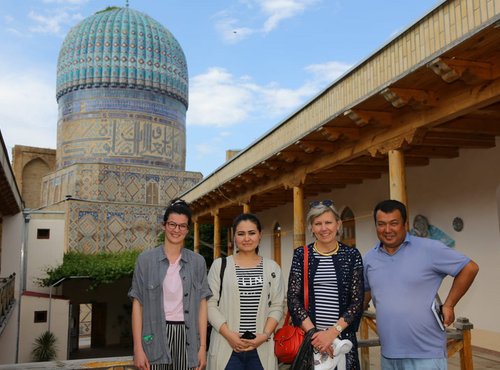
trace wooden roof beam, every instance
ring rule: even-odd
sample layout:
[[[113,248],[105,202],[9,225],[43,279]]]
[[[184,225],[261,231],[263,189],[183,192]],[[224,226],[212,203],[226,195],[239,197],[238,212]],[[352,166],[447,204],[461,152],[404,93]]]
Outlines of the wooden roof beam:
[[[358,140],[360,137],[360,129],[353,127],[341,127],[321,126],[317,131],[329,140],[334,141],[341,137],[345,137],[346,139],[353,140]]]
[[[334,149],[334,147],[332,143],[327,141],[315,140],[300,140],[296,142],[296,145],[300,147],[305,153],[310,154],[316,151],[328,152],[332,152]]]
[[[437,103],[434,93],[431,91],[420,90],[414,89],[406,89],[394,87],[388,87],[379,93],[395,108],[400,108],[405,106],[409,104],[412,108],[416,109],[429,108],[435,106]]]
[[[350,109],[344,112],[344,116],[348,117],[359,127],[363,127],[369,124],[374,124],[377,126],[385,127],[391,125],[393,121],[393,115],[387,112],[376,111],[372,111],[356,109]]]
[[[436,74],[441,77],[444,82],[451,83],[461,78],[466,84],[475,84],[494,79],[498,76],[498,71],[494,72],[496,68],[490,63],[464,60],[454,58],[438,57],[426,65]]]
[[[459,151],[457,147],[446,147],[424,146],[414,146],[404,152],[405,158],[410,157],[421,157],[442,158],[455,158],[459,156]]]

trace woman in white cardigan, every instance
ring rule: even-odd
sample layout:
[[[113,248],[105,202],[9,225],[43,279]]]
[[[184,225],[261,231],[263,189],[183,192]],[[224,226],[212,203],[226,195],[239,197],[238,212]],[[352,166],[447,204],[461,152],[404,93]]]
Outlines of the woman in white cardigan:
[[[272,260],[258,255],[258,249],[261,236],[261,223],[255,215],[246,213],[237,217],[233,223],[234,241],[239,253],[226,258],[227,266],[224,271],[221,290],[221,274],[222,258],[214,260],[208,275],[208,282],[213,295],[208,302],[208,319],[213,328],[211,335],[207,370],[274,370],[279,368],[274,352],[274,345],[271,337],[283,314],[284,286],[279,265]]]

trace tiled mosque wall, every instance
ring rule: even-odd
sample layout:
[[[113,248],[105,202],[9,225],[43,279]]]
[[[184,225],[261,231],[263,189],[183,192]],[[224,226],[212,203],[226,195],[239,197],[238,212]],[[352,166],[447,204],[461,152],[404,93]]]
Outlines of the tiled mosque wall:
[[[142,250],[156,246],[159,233],[161,232],[161,228],[164,206],[151,206],[112,204],[70,200],[68,218],[72,221],[66,223],[66,229],[68,251],[77,251],[90,254],[102,252],[117,252],[127,250],[138,249]]]
[[[194,186],[202,177],[200,173],[183,171],[177,171],[146,167],[103,164],[78,164],[63,169],[44,177],[42,183],[42,205],[47,206],[65,199],[68,194],[73,198],[93,201],[134,203],[156,205],[166,205],[170,199]]]

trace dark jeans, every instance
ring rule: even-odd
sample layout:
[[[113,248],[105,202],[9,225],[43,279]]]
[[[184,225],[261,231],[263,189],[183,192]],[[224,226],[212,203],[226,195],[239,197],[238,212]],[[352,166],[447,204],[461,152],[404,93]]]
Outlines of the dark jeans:
[[[258,356],[257,350],[242,352],[235,352],[233,351],[228,363],[225,368],[225,370],[264,370],[262,365]]]

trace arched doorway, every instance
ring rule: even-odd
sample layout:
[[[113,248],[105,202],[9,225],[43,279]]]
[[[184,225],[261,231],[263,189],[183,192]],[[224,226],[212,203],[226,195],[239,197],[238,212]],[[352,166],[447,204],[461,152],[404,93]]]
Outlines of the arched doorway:
[[[352,247],[356,247],[355,219],[354,213],[349,207],[345,207],[342,212],[341,216],[343,227],[343,232],[341,242],[348,245]]]

